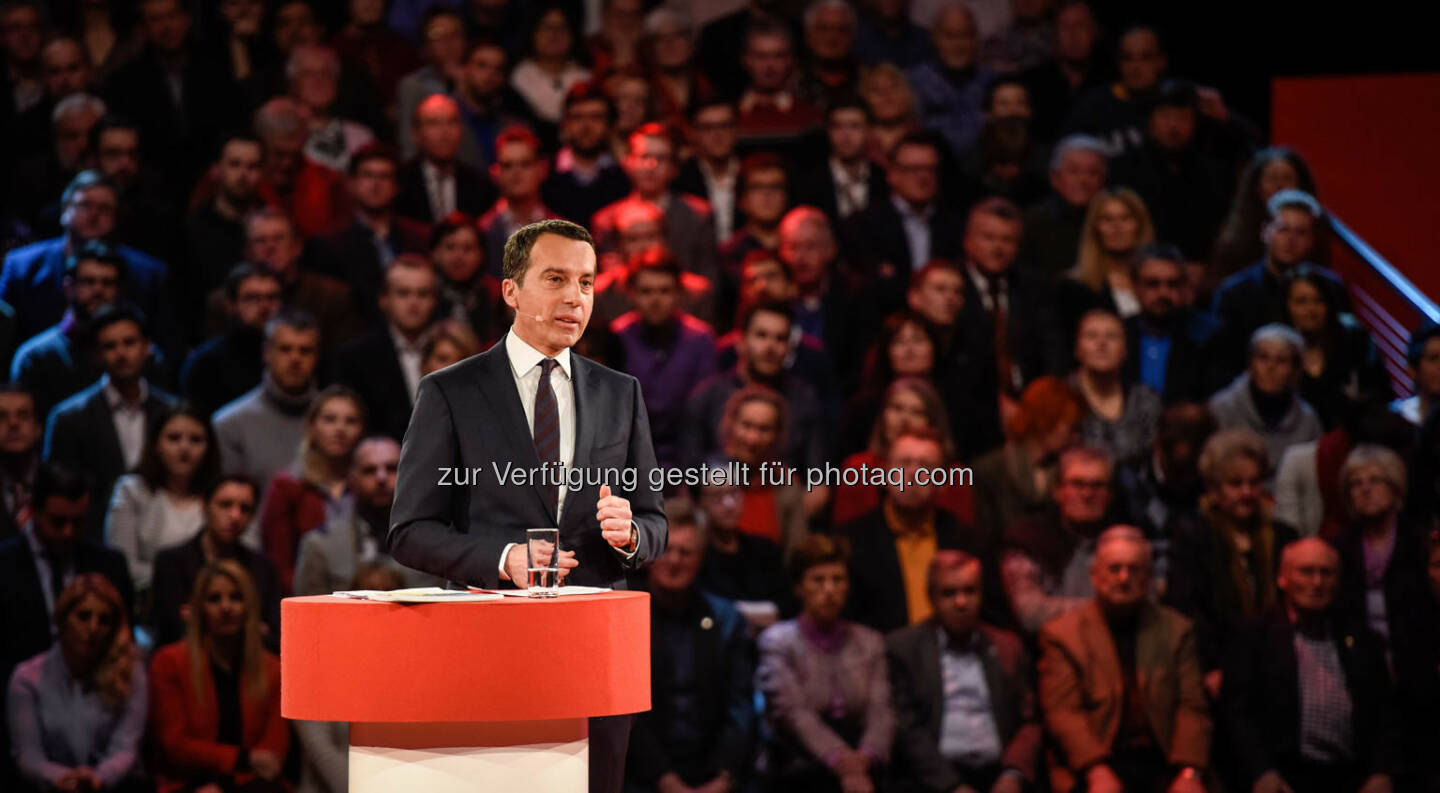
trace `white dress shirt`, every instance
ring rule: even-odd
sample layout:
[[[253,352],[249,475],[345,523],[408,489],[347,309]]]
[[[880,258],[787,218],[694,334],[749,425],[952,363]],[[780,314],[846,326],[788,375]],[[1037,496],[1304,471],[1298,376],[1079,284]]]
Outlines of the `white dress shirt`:
[[[835,197],[838,217],[845,218],[868,207],[870,166],[868,161],[862,162],[858,168],[853,172],[836,158],[832,157],[827,161],[836,189]]]
[[[931,246],[931,236],[930,221],[934,213],[934,205],[929,205],[919,212],[915,211],[910,203],[896,195],[891,196],[893,205],[899,213],[911,256],[911,269],[918,269],[930,260]]]
[[[541,371],[540,362],[546,356],[518,337],[512,329],[505,337],[505,349],[525,416],[528,430],[532,438],[534,429],[534,404],[540,381]],[[556,399],[559,425],[559,451],[562,477],[573,462],[576,424],[574,394],[569,348],[561,351],[555,358],[559,365],[551,370],[550,383]],[[510,580],[503,567],[514,542],[505,546],[499,560],[501,580]],[[560,497],[556,507],[556,523],[558,527],[563,510],[565,488],[559,488]]]
[[[706,187],[713,214],[717,242],[724,242],[732,234],[736,197],[736,190],[739,167],[739,160],[732,157],[725,172],[717,172],[710,163],[702,158],[697,158],[699,170]]]
[[[389,329],[391,338],[397,352],[399,365],[405,381],[407,394],[412,407],[416,398],[421,377],[421,367],[423,356],[424,336],[412,342],[391,323]]]
[[[421,169],[433,218],[437,221],[445,217],[456,209],[456,181],[453,169],[442,170],[426,158],[421,160]]]
[[[146,419],[143,405],[148,396],[148,386],[144,379],[139,380],[139,392],[135,402],[127,402],[119,390],[112,385],[108,374],[102,377],[101,390],[110,409],[115,430],[122,452],[126,470],[133,470],[138,466],[144,447],[146,435]]]

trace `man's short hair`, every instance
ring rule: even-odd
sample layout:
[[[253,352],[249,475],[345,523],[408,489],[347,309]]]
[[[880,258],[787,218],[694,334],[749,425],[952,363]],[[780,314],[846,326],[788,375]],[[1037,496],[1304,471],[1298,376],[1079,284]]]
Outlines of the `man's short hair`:
[[[781,271],[787,281],[793,280],[793,272],[790,267],[777,252],[763,248],[759,248],[746,254],[741,261],[740,271],[742,275],[747,268],[762,262],[774,262]]]
[[[43,510],[50,497],[57,497],[70,501],[77,501],[85,498],[91,494],[91,480],[83,470],[55,461],[46,461],[37,466],[32,487],[32,503],[37,510]]]
[[[68,183],[61,196],[61,206],[65,207],[70,205],[79,193],[90,189],[99,188],[108,189],[118,197],[119,191],[111,180],[96,169],[87,169],[80,172]]]
[[[503,277],[521,284],[530,264],[531,253],[536,240],[543,234],[553,234],[569,239],[584,242],[593,249],[594,243],[591,235],[584,227],[569,221],[560,219],[547,219],[525,226],[513,233],[505,243],[503,258]]]
[[[239,142],[253,144],[261,149],[262,160],[266,151],[265,143],[254,131],[236,130],[227,133],[221,136],[214,150],[214,161],[218,162],[223,158],[225,150],[231,143]]]
[[[1153,562],[1153,550],[1150,542],[1142,530],[1132,525],[1118,524],[1105,529],[1097,536],[1094,547],[1095,559],[1098,559],[1103,547],[1114,542],[1130,542],[1138,545],[1144,550],[1146,562]]]
[[[867,102],[857,94],[852,92],[847,92],[833,99],[825,108],[825,118],[828,125],[833,119],[834,114],[846,110],[853,110],[862,113],[867,123],[873,122],[873,112]]]
[[[258,486],[254,479],[243,473],[234,472],[223,474],[211,481],[204,491],[204,502],[208,504],[222,487],[231,484],[237,484],[245,486],[250,489],[257,506],[260,494]]]
[[[143,144],[143,137],[140,125],[135,119],[123,115],[111,113],[104,116],[90,128],[88,135],[88,142],[92,151],[97,149],[100,140],[104,133],[114,130],[126,130],[133,131]]]
[[[57,102],[51,112],[50,117],[52,125],[58,124],[60,120],[73,114],[87,113],[99,118],[103,117],[107,111],[107,104],[100,97],[87,93],[78,93],[66,97]]]
[[[1183,444],[1194,450],[1202,449],[1207,439],[1217,431],[1218,425],[1215,418],[1206,405],[1197,403],[1188,403],[1182,402],[1167,407],[1161,414],[1156,426],[1155,444],[1164,454]]]
[[[1291,188],[1287,188],[1277,192],[1267,201],[1266,206],[1268,215],[1271,219],[1278,217],[1280,212],[1285,209],[1301,209],[1313,218],[1318,219],[1323,215],[1323,209],[1320,203],[1310,194],[1302,190]]]
[[[534,132],[522,124],[515,123],[505,127],[496,137],[494,147],[497,153],[502,147],[515,143],[520,143],[530,146],[533,152],[538,156],[542,147],[541,142]]]
[[[1059,479],[1063,480],[1066,471],[1075,464],[1091,463],[1105,466],[1107,479],[1112,478],[1115,462],[1111,454],[1105,450],[1097,447],[1081,445],[1075,445],[1067,448],[1061,452],[1058,459],[1057,470]]]
[[[383,160],[391,164],[398,174],[400,164],[400,156],[398,151],[389,145],[377,142],[372,142],[362,147],[351,156],[348,168],[348,174],[352,177],[357,175],[361,166],[366,163],[373,160]]]
[[[972,565],[977,565],[981,567],[981,574],[983,579],[983,566],[977,557],[965,551],[956,549],[937,549],[932,557],[931,562],[927,567],[926,578],[926,591],[933,596],[936,588],[936,581],[945,572],[963,569]]]
[[[672,278],[679,285],[682,271],[673,253],[664,245],[650,248],[634,255],[627,263],[626,288],[634,288],[640,275],[647,273],[659,274]]]
[[[381,294],[388,293],[390,286],[389,275],[398,268],[419,271],[435,275],[435,269],[429,259],[422,254],[407,252],[396,257],[386,269],[384,276],[382,277]]]
[[[293,308],[284,308],[268,320],[265,326],[265,340],[268,344],[281,328],[297,332],[313,332],[318,338],[321,333],[319,324],[314,316],[302,310]]]
[[[304,111],[293,97],[283,95],[274,97],[264,103],[254,112],[252,124],[255,134],[263,140],[280,137],[296,136],[306,133]]]
[[[995,77],[985,89],[982,106],[988,113],[992,108],[994,99],[1000,88],[1008,86],[1017,86],[1025,90],[1027,98],[1031,97],[1029,86],[1018,74],[1006,74]]]
[[[292,237],[298,238],[300,233],[294,219],[288,214],[277,207],[269,206],[263,206],[248,213],[243,220],[244,230],[247,237],[251,228],[258,222],[264,220],[278,220],[286,224]]]
[[[858,22],[855,10],[851,4],[845,0],[814,0],[808,4],[803,13],[802,20],[802,27],[808,30],[813,23],[815,18],[821,10],[828,8],[836,8],[846,13],[850,24],[853,29]]]
[[[298,45],[292,50],[286,63],[286,81],[294,80],[298,72],[300,59],[307,55],[317,56],[324,60],[328,69],[338,81],[341,75],[341,64],[339,56],[335,49],[327,45],[319,43],[303,43]]]
[[[1277,342],[1290,347],[1297,361],[1305,349],[1305,341],[1298,331],[1287,325],[1280,323],[1269,323],[1255,330],[1250,337],[1248,351],[1252,358],[1260,345],[1267,342]]]
[[[967,228],[976,216],[983,215],[990,215],[1012,223],[1020,223],[1023,219],[1023,214],[1017,205],[1009,199],[999,196],[992,196],[975,203],[969,213],[967,220]]]
[[[1421,360],[1424,356],[1426,347],[1431,339],[1440,337],[1440,323],[1426,318],[1412,333],[1407,348],[1407,360],[1412,368],[1417,368]]]
[[[743,194],[748,187],[750,179],[754,178],[755,174],[761,171],[778,170],[784,179],[786,188],[789,188],[789,174],[784,161],[777,153],[765,151],[749,154],[742,160],[736,183],[736,194]]]
[[[563,115],[567,117],[575,105],[590,102],[597,102],[602,103],[605,109],[608,122],[613,123],[616,116],[616,112],[614,104],[610,97],[598,83],[587,81],[582,81],[575,84],[566,92],[563,102]]]
[[[272,280],[278,285],[283,285],[280,276],[266,265],[260,263],[242,262],[236,265],[227,273],[224,285],[224,292],[226,299],[232,302],[238,299],[239,290],[242,284],[249,279],[260,278]]]
[[[1130,271],[1132,278],[1138,278],[1139,271],[1144,263],[1151,260],[1160,260],[1172,263],[1181,269],[1183,275],[1185,271],[1183,254],[1177,246],[1167,243],[1154,242],[1140,246],[1130,257]]]
[[[911,280],[911,288],[916,289],[922,286],[931,275],[941,272],[950,272],[961,278],[963,283],[965,276],[964,271],[960,264],[954,260],[941,258],[932,258],[915,271]]]
[[[114,268],[118,278],[123,278],[126,270],[126,262],[116,249],[109,244],[101,240],[91,240],[83,245],[79,250],[66,257],[65,264],[65,276],[72,277],[82,262],[94,262]]]
[[[792,32],[788,26],[781,22],[763,18],[747,26],[742,45],[742,55],[748,52],[754,39],[762,37],[769,37],[782,38],[794,53],[794,41]]]
[[[104,306],[92,317],[88,327],[88,332],[91,339],[98,339],[100,333],[110,326],[123,322],[131,322],[135,324],[141,333],[142,338],[146,337],[145,317],[138,308],[126,303],[119,303]]]
[[[1088,134],[1076,133],[1061,138],[1056,144],[1051,156],[1049,164],[1049,171],[1058,171],[1066,156],[1073,152],[1081,151],[1096,154],[1108,163],[1112,155],[1112,150],[1107,144],[1098,138]]]
[[[455,7],[437,1],[426,6],[415,29],[419,45],[423,47],[426,41],[428,27],[436,20],[447,16],[455,18],[464,28],[465,22],[463,14]]]
[[[793,325],[794,319],[794,310],[790,303],[784,301],[768,300],[759,300],[746,304],[741,308],[738,326],[741,330],[742,334],[748,332],[754,318],[761,313],[772,313],[784,317],[789,324]]]
[[[931,149],[940,158],[944,150],[942,142],[935,133],[925,130],[915,130],[905,134],[892,146],[887,154],[887,162],[892,165],[896,162],[899,154],[902,149],[913,146],[923,146]]]
[[[437,220],[432,227],[428,242],[427,250],[433,255],[443,241],[452,234],[462,229],[467,229],[475,234],[483,260],[485,249],[483,238],[475,224],[475,218],[463,212],[456,210]]]
[[[505,57],[505,61],[508,65],[510,59],[509,54],[503,44],[490,35],[482,34],[471,38],[465,49],[465,61],[470,60],[476,51],[483,49],[493,49],[498,51]]]

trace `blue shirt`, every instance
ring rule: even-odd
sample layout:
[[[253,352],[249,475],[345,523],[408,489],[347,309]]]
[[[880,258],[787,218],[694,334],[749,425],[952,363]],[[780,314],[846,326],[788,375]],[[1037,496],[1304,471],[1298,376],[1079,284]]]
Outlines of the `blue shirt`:
[[[1165,392],[1166,374],[1168,359],[1172,344],[1169,336],[1157,336],[1146,334],[1140,334],[1140,381],[1163,397]]]
[[[1003,754],[1003,748],[993,713],[977,634],[973,636],[967,648],[955,647],[943,629],[937,629],[941,648],[941,674],[943,709],[941,725],[940,752],[947,759],[972,768],[978,768],[998,764]]]

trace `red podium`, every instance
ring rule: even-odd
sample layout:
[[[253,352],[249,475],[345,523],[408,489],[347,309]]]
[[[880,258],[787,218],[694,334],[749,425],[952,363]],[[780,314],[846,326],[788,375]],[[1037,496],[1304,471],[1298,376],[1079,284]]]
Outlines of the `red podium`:
[[[282,714],[289,719],[350,722],[349,788],[352,793],[410,790],[438,793],[485,791],[585,791],[588,771],[587,718],[647,711],[651,707],[649,594],[619,591],[548,599],[517,598],[475,603],[396,604],[325,596],[287,598],[282,603]]]

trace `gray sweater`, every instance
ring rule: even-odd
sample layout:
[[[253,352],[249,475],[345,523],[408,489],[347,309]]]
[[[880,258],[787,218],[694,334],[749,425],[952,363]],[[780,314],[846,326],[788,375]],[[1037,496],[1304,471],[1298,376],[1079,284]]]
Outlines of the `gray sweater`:
[[[273,476],[278,472],[289,469],[297,462],[300,443],[305,433],[304,415],[316,393],[313,385],[304,395],[294,396],[280,392],[267,371],[260,385],[216,411],[213,422],[219,446],[222,469],[227,473],[241,473],[251,478],[263,494]]]
[[[1316,414],[1310,405],[1293,392],[1289,407],[1279,422],[1273,427],[1266,426],[1251,395],[1249,375],[1245,373],[1236,378],[1232,383],[1212,396],[1208,404],[1220,429],[1243,428],[1256,432],[1265,440],[1272,468],[1278,465],[1290,446],[1317,440],[1324,432]]]

